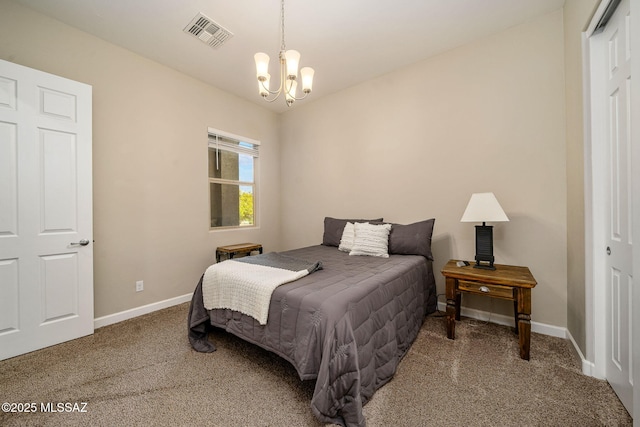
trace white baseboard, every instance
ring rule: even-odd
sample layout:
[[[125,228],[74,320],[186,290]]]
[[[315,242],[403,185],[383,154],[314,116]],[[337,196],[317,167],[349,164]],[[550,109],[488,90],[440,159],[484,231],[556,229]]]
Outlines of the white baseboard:
[[[540,333],[545,335],[562,338],[570,340],[581,361],[582,373],[588,376],[599,378],[595,373],[594,364],[586,359],[573,337],[567,328],[531,321],[531,328],[532,332]],[[479,320],[485,321],[489,320],[493,323],[509,326],[514,326],[515,321],[513,317],[491,313],[479,310],[461,307],[461,315]],[[438,309],[442,311],[446,311],[446,302],[438,302]]]
[[[545,335],[567,339],[571,342],[581,361],[582,374],[601,379],[605,379],[597,374],[594,363],[586,359],[573,337],[567,328],[531,321],[531,328],[532,332],[540,333]],[[461,315],[480,320],[485,321],[489,320],[493,323],[509,326],[514,326],[515,321],[513,317],[491,313],[479,310],[461,307]],[[439,301],[438,306],[439,310],[446,311],[446,303]]]
[[[592,376],[593,377],[595,373],[594,364],[586,359],[583,354],[579,347],[575,341],[571,333],[567,329],[567,337],[572,343],[577,353],[580,358],[582,366],[582,373],[588,376]]]
[[[485,321],[489,320],[493,323],[515,327],[515,321],[513,316],[507,316],[469,308],[461,307],[461,315],[475,319]],[[567,338],[567,334],[568,332],[566,328],[556,326],[533,321],[531,321],[531,331],[534,332],[550,336],[562,338]],[[446,303],[442,302],[438,302],[438,309],[442,311],[446,311]]]
[[[586,359],[573,337],[567,328],[531,321],[531,328],[532,332],[540,333],[545,335],[567,339],[571,342],[581,361],[581,368],[584,375],[601,379],[606,379],[597,374],[594,363]],[[493,323],[509,326],[514,326],[515,321],[513,317],[491,313],[479,310],[461,307],[461,315],[483,321],[489,320]],[[438,310],[446,312],[446,303],[442,302],[438,302]]]
[[[117,313],[97,318],[94,319],[94,329],[96,329],[130,319],[146,314],[183,303],[191,301],[193,293],[189,293],[184,295],[153,303],[127,310]]]

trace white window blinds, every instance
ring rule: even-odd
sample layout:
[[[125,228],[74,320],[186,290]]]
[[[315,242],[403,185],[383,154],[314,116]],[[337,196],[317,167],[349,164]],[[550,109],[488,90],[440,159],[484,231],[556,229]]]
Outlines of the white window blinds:
[[[253,157],[258,157],[260,143],[257,141],[227,133],[210,128],[208,129],[208,143],[209,147],[218,150],[230,151],[235,153],[249,155]]]

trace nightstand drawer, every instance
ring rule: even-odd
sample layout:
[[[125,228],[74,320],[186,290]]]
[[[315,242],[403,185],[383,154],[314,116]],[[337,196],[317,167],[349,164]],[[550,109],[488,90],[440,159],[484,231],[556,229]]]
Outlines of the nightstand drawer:
[[[514,299],[513,288],[511,287],[479,282],[475,282],[463,280],[458,280],[458,289],[462,291],[485,295],[493,297],[509,299]]]

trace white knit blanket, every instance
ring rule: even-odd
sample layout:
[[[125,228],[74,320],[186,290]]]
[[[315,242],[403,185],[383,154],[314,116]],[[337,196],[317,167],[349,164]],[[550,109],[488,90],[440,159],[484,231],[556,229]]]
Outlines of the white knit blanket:
[[[253,317],[263,326],[267,323],[269,306],[272,293],[280,285],[294,281],[309,274],[309,270],[294,271],[261,265],[257,265],[231,260],[228,260],[211,265],[205,272],[202,284],[203,302],[206,309],[231,309]]]

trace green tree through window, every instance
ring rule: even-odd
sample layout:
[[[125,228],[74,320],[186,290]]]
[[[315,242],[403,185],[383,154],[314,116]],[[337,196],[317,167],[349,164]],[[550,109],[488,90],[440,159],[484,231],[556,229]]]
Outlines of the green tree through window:
[[[254,219],[254,207],[253,194],[250,192],[246,192],[240,191],[240,224],[252,224]]]

